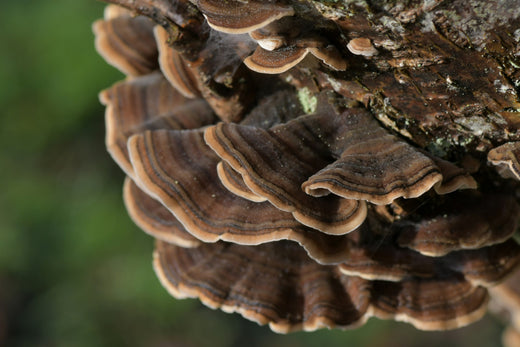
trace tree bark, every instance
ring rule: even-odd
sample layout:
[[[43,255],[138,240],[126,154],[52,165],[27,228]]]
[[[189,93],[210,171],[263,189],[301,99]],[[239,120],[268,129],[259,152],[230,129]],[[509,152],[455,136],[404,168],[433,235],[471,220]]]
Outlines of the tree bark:
[[[334,43],[348,62],[349,67],[343,72],[332,72],[324,67],[313,70],[313,79],[317,81],[320,88],[331,88],[342,95],[363,103],[384,125],[434,154],[455,161],[462,161],[469,156],[481,160],[489,149],[506,142],[520,140],[520,0],[456,0],[452,1],[434,0],[387,0],[383,1],[349,0],[309,0],[303,1],[287,0],[295,9],[296,15],[312,23],[316,31]],[[169,30],[173,45],[192,60],[204,45],[200,43],[208,37],[208,28],[196,6],[197,1],[177,0],[108,0],[150,17]],[[347,43],[354,38],[368,38],[379,54],[369,57],[363,57],[349,53]]]

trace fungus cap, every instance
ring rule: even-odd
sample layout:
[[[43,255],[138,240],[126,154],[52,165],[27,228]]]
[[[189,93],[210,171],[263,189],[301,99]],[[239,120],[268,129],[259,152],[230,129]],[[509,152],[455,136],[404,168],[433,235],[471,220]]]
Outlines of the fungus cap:
[[[95,35],[95,46],[97,51],[107,62],[115,67],[126,75],[135,76],[146,74],[156,70],[158,66],[157,57],[157,49],[153,35],[153,28],[154,24],[150,19],[140,16],[136,17],[132,17],[110,10],[108,16],[111,19],[99,20],[94,23],[92,28]]]
[[[350,52],[356,55],[360,55],[368,57],[370,57],[378,54],[378,53],[377,49],[373,46],[369,38],[355,38],[351,40],[350,40],[347,46]]]
[[[510,142],[504,144],[489,151],[488,156],[488,161],[493,164],[508,170],[506,176],[515,178],[520,181],[520,142]]]
[[[197,5],[207,19],[208,23],[213,29],[230,34],[241,34],[250,32],[263,27],[274,21],[286,16],[292,16],[295,10],[290,6],[285,5],[270,1],[252,0],[247,1],[233,0],[198,0]]]

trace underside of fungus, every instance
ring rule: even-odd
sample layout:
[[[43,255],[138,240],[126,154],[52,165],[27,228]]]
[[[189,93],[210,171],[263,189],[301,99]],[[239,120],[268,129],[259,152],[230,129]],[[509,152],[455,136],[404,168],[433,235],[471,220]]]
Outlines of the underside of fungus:
[[[486,312],[489,295],[518,303],[518,293],[501,283],[520,265],[520,247],[515,239],[519,219],[520,157],[519,105],[520,65],[520,29],[503,35],[505,28],[520,28],[520,11],[505,11],[515,7],[516,0],[491,1],[499,9],[483,23],[476,8],[468,9],[464,1],[395,4],[393,0],[372,6],[362,1],[336,6],[336,2],[260,0],[110,0],[103,19],[95,22],[96,48],[105,59],[128,77],[100,93],[100,100],[106,107],[106,145],[111,156],[128,176],[124,185],[124,202],[134,222],[157,240],[153,266],[162,284],[177,298],[196,297],[208,306],[243,315],[278,332],[359,327],[371,317],[404,321],[424,330],[454,329],[474,322]]]

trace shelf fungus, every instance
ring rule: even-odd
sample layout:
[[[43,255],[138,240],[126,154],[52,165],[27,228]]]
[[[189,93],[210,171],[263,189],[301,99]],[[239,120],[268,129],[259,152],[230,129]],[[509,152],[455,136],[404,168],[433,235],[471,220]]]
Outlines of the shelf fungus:
[[[378,51],[373,46],[369,39],[365,38],[355,38],[351,40],[350,40],[347,46],[350,52],[354,53],[352,54],[360,55],[368,57],[375,55],[377,55]]]
[[[249,33],[250,37],[259,45],[251,55],[244,59],[244,64],[250,69],[259,73],[274,74],[278,74],[287,71],[302,61],[309,53],[333,70],[345,70],[347,67],[347,63],[337,48],[326,39],[327,33],[318,33],[308,30],[313,27],[313,23],[292,17],[288,17],[258,29]]]
[[[519,115],[520,47],[506,26],[520,27],[520,11],[486,18],[488,25],[480,25],[478,11],[462,0],[418,9],[413,1],[379,7],[362,2],[346,2],[341,8],[328,2],[281,0],[156,0],[110,0],[104,17],[93,25],[98,52],[128,77],[100,93],[100,100],[106,107],[106,147],[126,175],[123,200],[134,223],[157,240],[153,265],[162,284],[177,298],[196,297],[210,307],[238,313],[278,332],[357,327],[373,317],[407,322],[422,330],[454,329],[475,322],[487,312],[489,297],[513,310],[513,322],[504,339],[511,347],[520,336],[518,274],[520,255],[517,232],[520,215],[520,145]],[[399,18],[407,18],[405,27],[399,24]]]
[[[238,0],[197,0],[197,6],[206,18],[209,25],[216,30],[232,34],[238,34],[247,33],[262,27],[283,17],[294,15],[294,9],[289,5],[284,5],[283,2],[255,0],[246,1]]]
[[[488,161],[494,165],[498,166],[499,172],[505,177],[510,177],[515,179],[520,180],[520,142],[510,142],[512,143],[507,143],[493,149],[488,153]]]

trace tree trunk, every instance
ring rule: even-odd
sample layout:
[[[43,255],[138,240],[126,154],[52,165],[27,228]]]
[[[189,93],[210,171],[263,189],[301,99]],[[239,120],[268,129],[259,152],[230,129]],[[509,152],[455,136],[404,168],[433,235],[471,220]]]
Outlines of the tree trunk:
[[[315,71],[315,77],[323,88],[333,88],[336,92],[364,103],[383,124],[422,147],[440,156],[454,160],[462,160],[465,155],[480,157],[491,148],[504,142],[520,140],[520,100],[518,96],[520,89],[520,0],[468,1],[464,0],[452,1],[433,0],[415,1],[330,1],[293,1],[298,15],[309,20],[337,46],[349,62],[346,72]],[[193,52],[200,50],[200,42],[206,38],[208,30],[194,5],[186,1],[148,0],[110,0],[141,14],[150,16],[174,35],[173,45],[192,59]],[[369,38],[379,54],[369,57],[353,56],[346,48],[349,41],[355,38]]]

